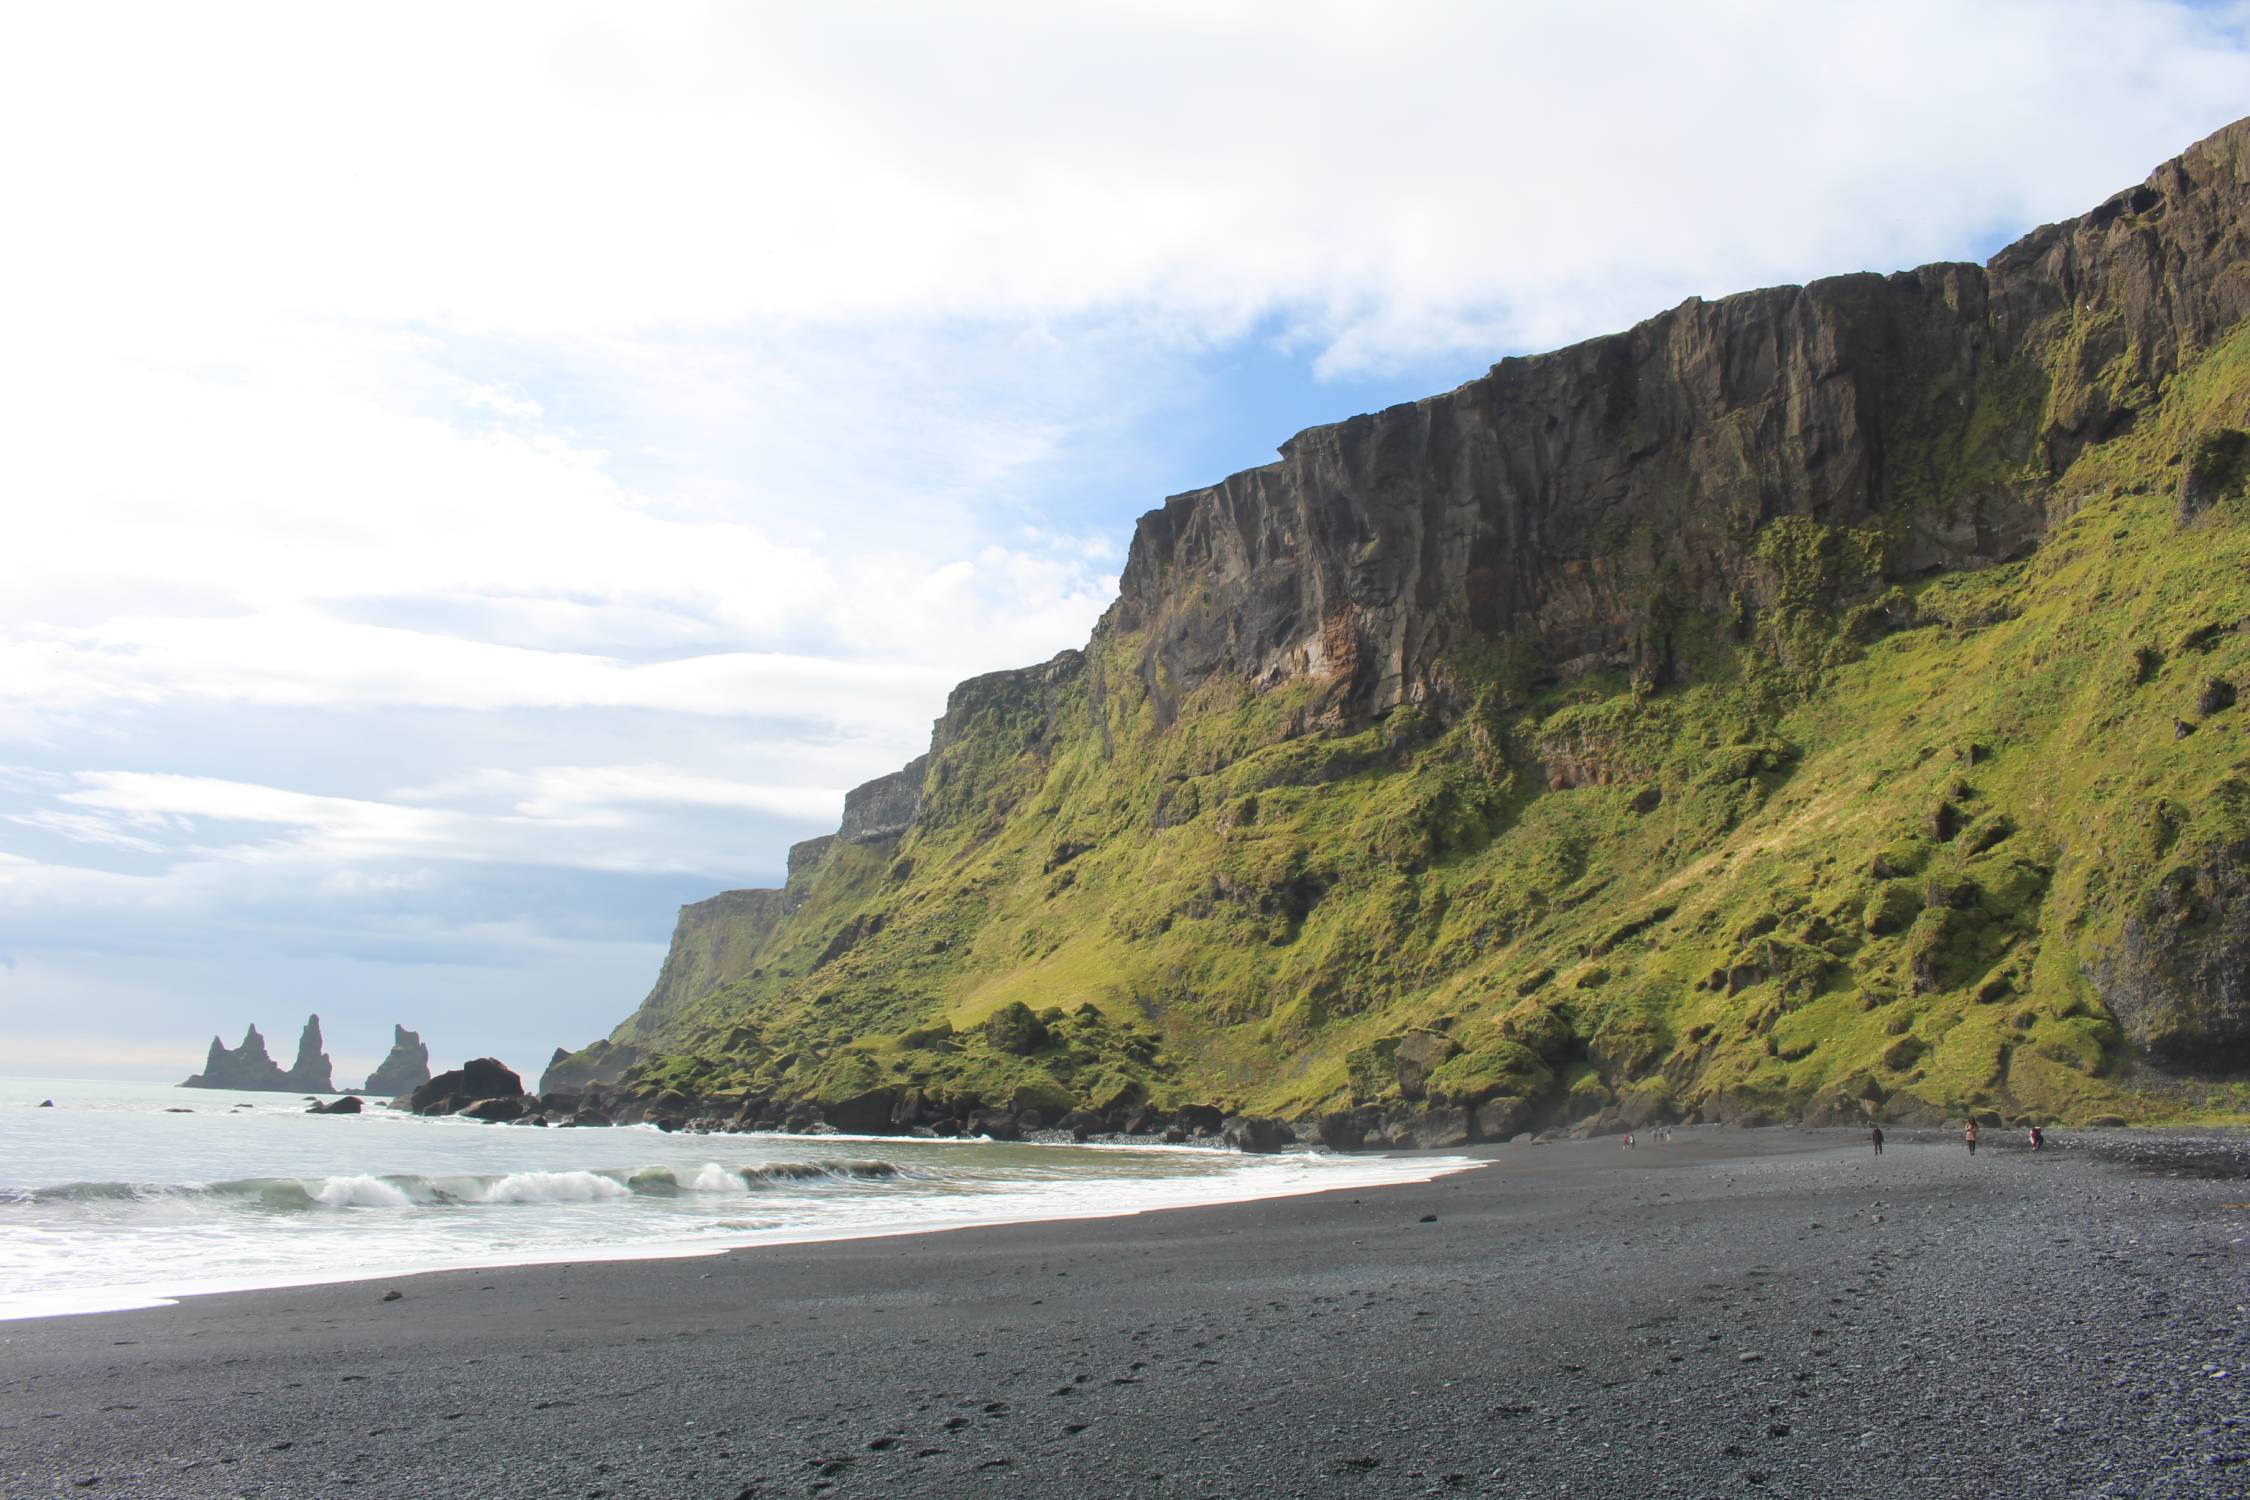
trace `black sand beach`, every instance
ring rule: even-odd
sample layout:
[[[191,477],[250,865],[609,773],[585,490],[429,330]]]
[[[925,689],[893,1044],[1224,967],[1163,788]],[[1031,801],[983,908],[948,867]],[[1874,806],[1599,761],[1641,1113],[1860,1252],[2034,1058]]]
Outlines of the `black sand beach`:
[[[169,1309],[0,1324],[0,1493],[159,1496],[485,1496],[679,1497],[912,1495],[2243,1496],[2250,1481],[2250,1180],[2173,1173],[2208,1157],[2172,1141],[2135,1163],[2112,1141],[2067,1137],[2036,1157],[1994,1134],[1973,1161],[1951,1136],[1898,1134],[1878,1161],[1855,1133],[1703,1130],[1627,1152],[1614,1140],[1488,1149],[1489,1166],[1431,1184],[1148,1215],[743,1252],[713,1258],[456,1273],[377,1283],[199,1298]]]

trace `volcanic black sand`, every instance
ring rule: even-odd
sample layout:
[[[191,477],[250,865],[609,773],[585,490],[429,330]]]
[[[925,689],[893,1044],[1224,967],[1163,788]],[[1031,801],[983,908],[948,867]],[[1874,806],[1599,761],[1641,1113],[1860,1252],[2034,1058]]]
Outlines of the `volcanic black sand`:
[[[8,1495],[286,1496],[1329,1495],[2243,1496],[2250,1488],[2250,1205],[2241,1142],[2065,1137],[2037,1156],[1992,1133],[1974,1161],[1951,1136],[1895,1137],[1878,1161],[1855,1134],[1704,1129],[1627,1152],[1614,1140],[1485,1149],[1485,1167],[1431,1184],[1139,1216],[738,1252],[724,1257],[456,1273],[377,1283],[199,1298],[167,1309],[0,1324],[0,1491]]]

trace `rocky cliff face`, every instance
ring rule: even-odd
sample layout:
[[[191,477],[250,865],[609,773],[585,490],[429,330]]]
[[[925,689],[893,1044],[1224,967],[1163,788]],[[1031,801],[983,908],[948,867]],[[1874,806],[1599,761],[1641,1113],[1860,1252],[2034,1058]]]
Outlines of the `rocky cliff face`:
[[[408,1094],[430,1080],[428,1047],[416,1033],[394,1023],[394,1043],[387,1057],[367,1078],[364,1092],[381,1098]]]
[[[955,1125],[1014,1116],[1151,1120],[1148,1105],[1210,1102],[1323,1118],[1328,1139],[1433,1138],[1503,1135],[1527,1123],[1665,1118],[1929,1118],[1972,1111],[2092,1118],[2151,1109],[2119,1064],[2226,1069],[2250,1053],[2237,934],[2250,801],[2234,706],[2250,672],[2250,229],[2250,123],[2224,130],[2081,218],[2040,229],[1991,260],[1689,302],[1624,333],[1500,366],[1455,392],[1298,435],[1274,463],[1169,501],[1140,521],[1116,602],[1084,650],[957,686],[921,761],[850,794],[839,834],[792,850],[788,886],[689,906],[655,991],[608,1041],[554,1063],[548,1085],[600,1082],[677,1099],[724,1094],[743,1117]]]
[[[1786,514],[1878,533],[1882,575],[1988,564],[2016,555],[2045,528],[2055,498],[2010,476],[2026,456],[2056,474],[2088,443],[2117,435],[2195,347],[2241,319],[2250,300],[2243,215],[2250,130],[2233,125],[2082,218],[2040,229],[1984,266],[1942,264],[1891,276],[1860,275],[1685,304],[1624,333],[1501,365],[1457,391],[1297,435],[1275,463],[1172,499],[1140,521],[1107,631],[1140,636],[1139,671],[1162,705],[1218,673],[1274,685],[1309,676],[1334,684],[1336,707],[1356,715],[1454,694],[1461,648],[1504,640],[1535,680],[1621,665],[1654,684],[1673,677],[1682,622],[1724,619],[1772,598],[1778,581],[1747,543],[1765,522]]]
[[[2125,923],[2119,940],[2098,970],[2098,984],[2107,1006],[2136,1041],[2168,1060],[2204,1070],[2250,1065],[2250,838],[2178,860],[2160,877]]]
[[[922,782],[928,756],[918,757],[901,770],[848,791],[838,837],[850,842],[866,843],[899,836],[911,826],[920,807]]]
[[[283,1070],[273,1061],[255,1024],[250,1025],[240,1046],[229,1050],[220,1038],[213,1037],[203,1070],[184,1081],[182,1087],[191,1087],[303,1093],[333,1093],[332,1066],[324,1051],[318,1015],[308,1016],[291,1069]]]

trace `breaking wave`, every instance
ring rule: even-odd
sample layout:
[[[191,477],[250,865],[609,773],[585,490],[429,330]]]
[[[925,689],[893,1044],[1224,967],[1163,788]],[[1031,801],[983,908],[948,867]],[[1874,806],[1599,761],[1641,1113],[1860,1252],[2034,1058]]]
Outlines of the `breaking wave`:
[[[332,1211],[441,1209],[482,1206],[591,1204],[637,1198],[713,1197],[736,1198],[778,1189],[803,1192],[835,1188],[867,1188],[929,1176],[878,1160],[832,1160],[732,1166],[712,1161],[698,1165],[660,1164],[629,1168],[521,1171],[489,1175],[356,1174],[315,1177],[254,1178],[191,1184],[86,1182],[27,1189],[0,1189],[0,1208],[12,1205],[58,1207],[67,1205],[200,1204],[269,1213]]]

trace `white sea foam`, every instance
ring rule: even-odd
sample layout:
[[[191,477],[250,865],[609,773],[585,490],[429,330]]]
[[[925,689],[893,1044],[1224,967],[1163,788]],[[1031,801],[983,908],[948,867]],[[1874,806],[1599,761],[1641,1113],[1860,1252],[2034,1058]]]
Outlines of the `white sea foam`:
[[[613,1178],[593,1171],[531,1171],[511,1173],[484,1187],[476,1201],[487,1204],[569,1204],[595,1202],[629,1197],[631,1190]]]
[[[686,1185],[695,1192],[739,1195],[748,1194],[749,1185],[739,1170],[710,1161],[697,1169]]]
[[[349,1176],[327,1178],[311,1195],[314,1201],[331,1208],[347,1207],[412,1208],[415,1201],[399,1187],[372,1175],[356,1174]]]

